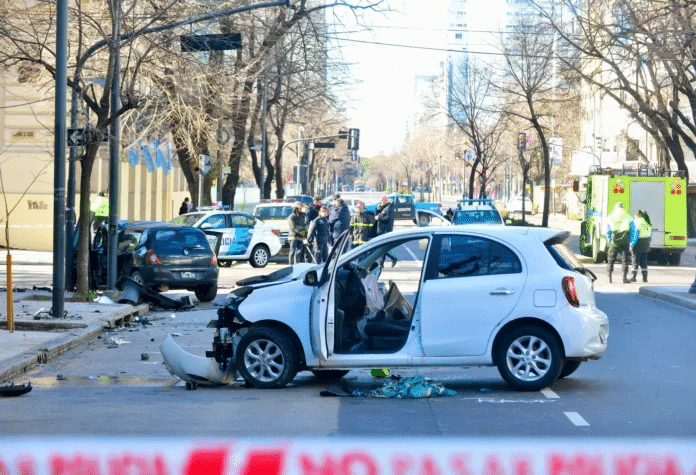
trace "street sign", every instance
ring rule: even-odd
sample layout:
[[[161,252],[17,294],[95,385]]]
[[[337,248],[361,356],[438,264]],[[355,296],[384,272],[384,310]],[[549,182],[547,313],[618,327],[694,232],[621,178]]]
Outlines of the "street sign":
[[[214,34],[192,35],[180,35],[181,49],[182,52],[213,51],[229,50],[241,48],[241,33],[235,33],[233,34]]]
[[[67,143],[68,147],[79,147],[86,146],[90,139],[90,134],[88,130],[83,128],[67,128]],[[103,134],[102,139],[102,143],[107,143],[109,140],[109,134]]]
[[[199,160],[199,172],[201,175],[205,175],[211,171],[212,167],[212,160],[210,156],[206,155],[200,155]]]
[[[320,142],[315,142],[314,144],[314,148],[335,148],[335,143],[329,142],[322,143]]]

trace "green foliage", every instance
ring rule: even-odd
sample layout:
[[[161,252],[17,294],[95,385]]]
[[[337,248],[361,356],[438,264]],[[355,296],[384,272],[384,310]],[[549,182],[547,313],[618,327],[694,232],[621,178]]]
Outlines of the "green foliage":
[[[89,292],[83,293],[75,293],[72,300],[78,302],[93,302],[97,296],[97,295],[96,291],[92,290],[87,291]]]

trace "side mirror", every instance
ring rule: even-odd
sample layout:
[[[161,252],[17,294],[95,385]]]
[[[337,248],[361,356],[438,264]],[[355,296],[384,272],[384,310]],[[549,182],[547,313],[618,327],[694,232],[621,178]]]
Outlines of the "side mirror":
[[[318,276],[316,270],[310,270],[305,274],[304,278],[303,283],[308,286],[316,286],[318,283]]]
[[[209,229],[213,227],[211,223],[204,223],[199,227],[202,229]]]

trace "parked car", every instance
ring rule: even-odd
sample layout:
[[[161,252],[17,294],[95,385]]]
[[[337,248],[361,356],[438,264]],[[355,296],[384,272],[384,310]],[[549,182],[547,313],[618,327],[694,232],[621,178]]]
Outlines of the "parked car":
[[[459,200],[457,207],[453,210],[452,223],[456,225],[471,224],[504,224],[502,217],[495,205],[493,199],[468,199],[466,200]]]
[[[206,235],[211,248],[215,251],[219,265],[223,267],[230,266],[233,261],[248,261],[254,267],[265,267],[268,263],[270,258],[278,253],[282,246],[280,239],[280,229],[264,222],[246,213],[235,211],[212,210],[207,211],[188,213],[177,217],[171,222],[192,226],[201,229]]]
[[[237,370],[250,385],[260,388],[279,388],[288,384],[300,370],[310,370],[320,377],[339,377],[354,369],[382,368],[496,366],[507,383],[520,390],[540,390],[573,373],[583,361],[600,358],[606,349],[609,332],[608,316],[596,307],[593,289],[594,275],[582,265],[564,243],[570,233],[546,228],[473,225],[430,228],[413,228],[383,235],[345,253],[350,241],[347,233],[341,236],[324,265],[296,264],[267,275],[243,280],[208,327],[215,327],[212,350],[203,358],[182,351],[170,336],[160,345],[165,364],[172,374],[190,383],[224,384]]]
[[[523,201],[521,196],[517,196],[519,197],[514,198],[507,203],[506,207],[509,211],[510,215],[522,215],[522,203]],[[533,215],[535,214],[533,205],[531,201],[528,196],[525,196],[524,203],[524,213],[528,215]]]
[[[314,203],[314,199],[312,196],[306,195],[291,195],[285,197],[285,200],[296,201],[298,201],[304,204],[308,204],[311,205]]]
[[[279,230],[279,236],[281,248],[277,255],[285,256],[289,254],[289,250],[288,233],[289,229],[287,219],[293,210],[294,200],[282,200],[260,203],[254,208],[253,216],[274,228]]]
[[[120,222],[118,230],[118,246],[117,267],[118,287],[122,286],[124,279],[128,276],[140,284],[157,291],[172,289],[185,289],[193,291],[200,302],[211,302],[217,294],[218,268],[216,257],[202,231],[192,227],[160,222]],[[102,226],[96,233],[93,246],[95,254],[97,281],[106,279],[107,237],[106,227]]]

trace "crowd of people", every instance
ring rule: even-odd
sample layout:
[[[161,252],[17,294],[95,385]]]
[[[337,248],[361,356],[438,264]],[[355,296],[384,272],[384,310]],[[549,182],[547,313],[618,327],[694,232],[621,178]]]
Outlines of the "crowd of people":
[[[356,212],[352,214],[343,199],[337,193],[329,206],[324,206],[321,199],[316,197],[312,205],[295,202],[292,213],[288,218],[289,263],[310,262],[320,264],[326,261],[330,248],[346,230],[350,233],[351,245],[355,247],[364,244],[374,237],[393,231],[394,219],[394,208],[385,195],[374,212],[366,211],[365,202],[359,202],[356,207]]]

